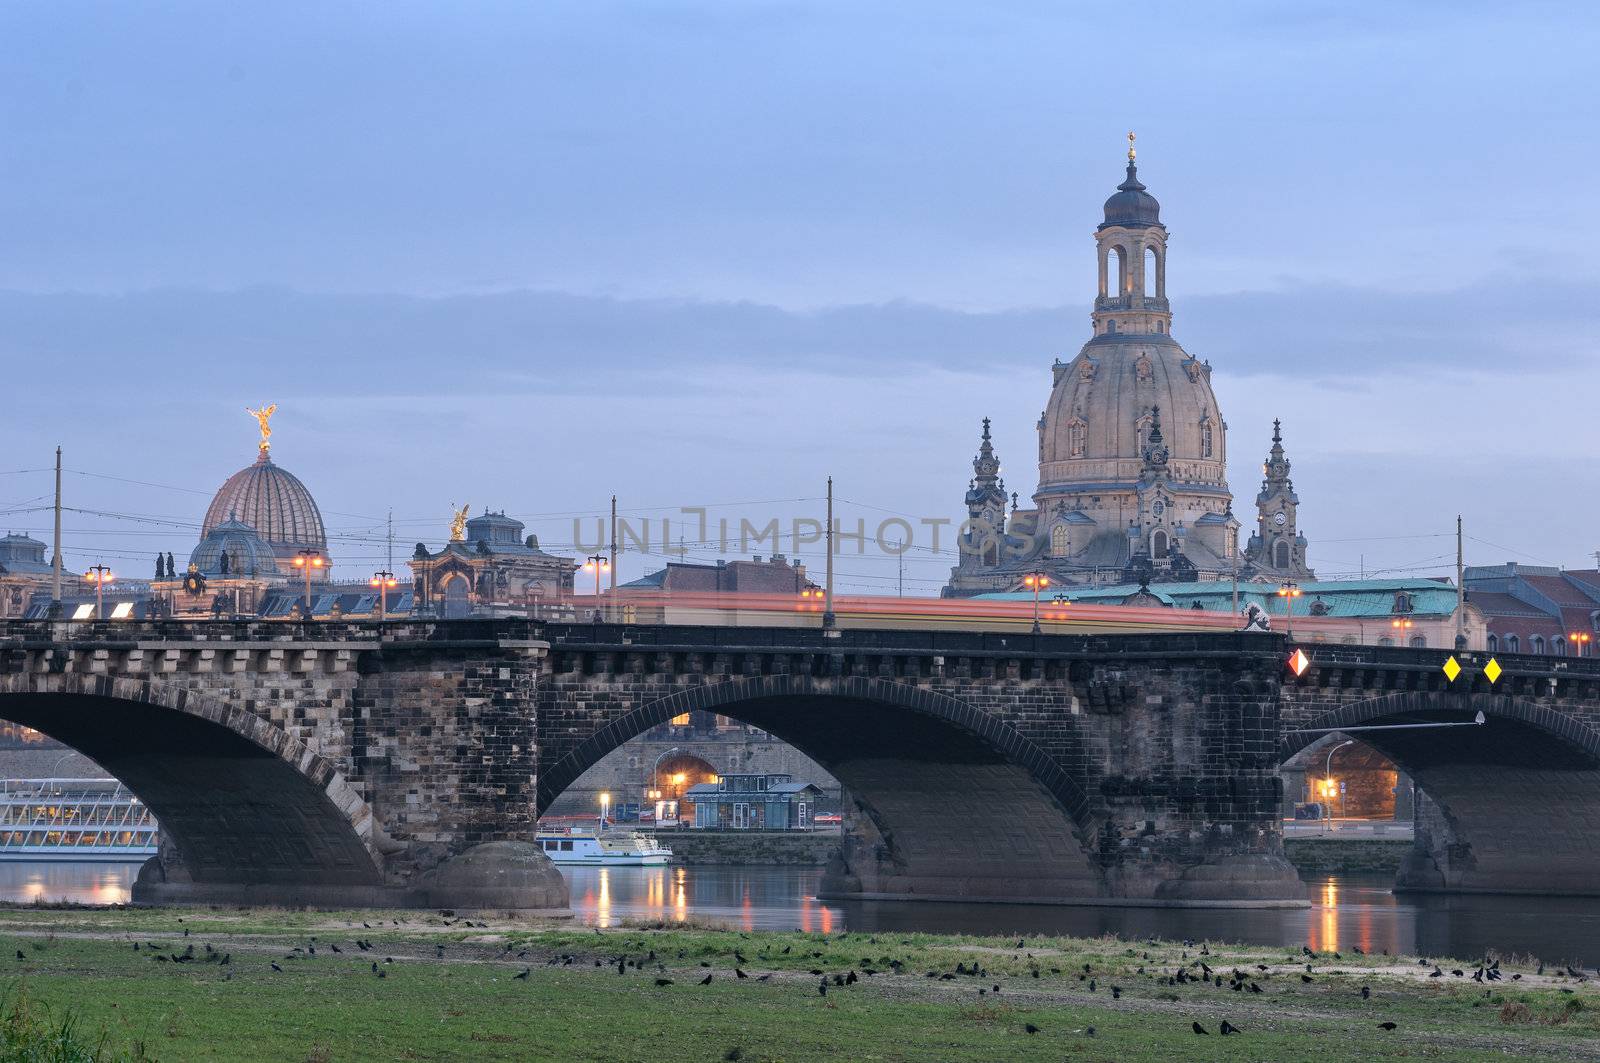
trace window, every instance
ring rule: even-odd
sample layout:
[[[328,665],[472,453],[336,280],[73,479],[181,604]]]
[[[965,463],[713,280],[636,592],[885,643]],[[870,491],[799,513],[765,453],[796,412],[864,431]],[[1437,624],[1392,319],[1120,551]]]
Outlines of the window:
[[[1212,458],[1214,453],[1214,439],[1213,428],[1209,421],[1203,421],[1201,425],[1201,453],[1203,458]]]
[[[1561,656],[1566,656],[1566,640],[1560,636],[1557,636],[1552,639],[1551,646],[1551,651],[1554,655]]]
[[[1488,651],[1493,652],[1497,651],[1499,647],[1499,640],[1497,636],[1493,634],[1488,634],[1486,645]]]
[[[1530,653],[1543,654],[1545,651],[1545,644],[1542,636],[1535,635],[1530,638]]]
[[[1424,635],[1413,635],[1410,640],[1410,646],[1417,648],[1425,648],[1427,645],[1427,641]]]
[[[1274,547],[1274,566],[1280,570],[1289,568],[1291,559],[1289,544],[1284,540],[1279,540]]]
[[[1083,457],[1086,451],[1087,425],[1081,418],[1074,418],[1069,424],[1068,428],[1069,444],[1069,456],[1074,458]]]
[[[1520,641],[1517,635],[1508,635],[1505,641],[1507,652],[1515,653],[1520,651]]]
[[[1114,246],[1108,249],[1106,261],[1106,295],[1119,299],[1129,291],[1127,280],[1128,271],[1125,253],[1122,247]]]
[[[1065,524],[1058,524],[1051,529],[1051,556],[1056,557],[1065,557],[1069,554],[1068,529]]]
[[[1407,613],[1412,612],[1414,607],[1411,595],[1405,592],[1397,592],[1394,596],[1392,608],[1392,612],[1397,613]]]
[[[1379,637],[1378,644],[1381,647],[1392,647],[1394,644],[1394,640],[1388,636]]]
[[[1144,259],[1143,294],[1148,297],[1154,297],[1159,295],[1159,259],[1155,248],[1146,248]]]
[[[1168,557],[1169,551],[1169,537],[1165,531],[1157,530],[1151,535],[1151,554],[1153,558],[1164,559]]]

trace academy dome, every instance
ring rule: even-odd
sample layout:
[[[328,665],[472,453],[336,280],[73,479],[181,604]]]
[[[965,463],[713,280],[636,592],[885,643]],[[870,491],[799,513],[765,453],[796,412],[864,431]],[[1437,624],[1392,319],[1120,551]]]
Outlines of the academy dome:
[[[216,493],[206,512],[201,534],[202,543],[216,540],[214,534],[225,525],[241,523],[248,526],[276,557],[279,570],[287,574],[295,573],[292,562],[301,550],[315,550],[328,558],[326,533],[320,511],[310,492],[298,478],[272,461],[267,449],[262,447],[256,462],[231,476]]]

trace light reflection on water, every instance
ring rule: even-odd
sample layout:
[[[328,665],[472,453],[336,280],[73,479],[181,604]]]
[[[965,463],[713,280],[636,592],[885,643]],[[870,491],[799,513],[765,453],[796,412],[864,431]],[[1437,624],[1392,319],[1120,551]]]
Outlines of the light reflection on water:
[[[739,928],[832,932],[841,930],[946,932],[1001,935],[1046,933],[1079,936],[1114,934],[1128,940],[1195,938],[1297,948],[1303,944],[1319,952],[1361,948],[1364,952],[1471,958],[1487,951],[1593,964],[1600,955],[1600,905],[1583,898],[1394,894],[1387,875],[1317,875],[1306,879],[1311,907],[1298,909],[1184,909],[818,901],[820,869],[781,867],[704,866],[659,868],[561,868],[569,883],[577,918],[591,925],[616,925],[625,920],[711,922]]]
[[[830,933],[845,930],[947,932],[998,935],[1047,933],[1080,936],[1115,934],[1127,940],[1195,938],[1297,948],[1303,944],[1319,952],[1360,948],[1365,952],[1471,958],[1489,950],[1594,966],[1600,956],[1600,904],[1585,898],[1392,894],[1387,875],[1321,875],[1307,878],[1309,909],[1187,909],[1065,907],[1014,905],[818,901],[819,868],[703,865],[699,867],[601,868],[563,867],[578,920],[607,927],[628,920],[683,922],[691,919],[749,930],[767,929]],[[126,904],[140,863],[0,861],[0,901]]]

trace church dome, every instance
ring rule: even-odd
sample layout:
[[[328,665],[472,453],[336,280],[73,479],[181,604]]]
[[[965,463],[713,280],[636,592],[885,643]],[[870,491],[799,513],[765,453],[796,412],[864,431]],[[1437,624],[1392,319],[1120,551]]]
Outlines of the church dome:
[[[279,569],[287,571],[287,563],[302,549],[314,549],[327,556],[326,534],[320,512],[311,494],[298,478],[274,464],[264,449],[255,463],[231,476],[217,492],[207,510],[202,529],[202,545],[226,524],[244,524],[279,558]]]
[[[1100,228],[1119,226],[1133,228],[1160,226],[1160,206],[1155,197],[1146,191],[1146,187],[1138,180],[1135,163],[1130,159],[1127,168],[1127,176],[1116,192],[1104,202],[1104,221]]]
[[[1141,447],[1157,406],[1174,481],[1224,485],[1224,426],[1210,380],[1210,367],[1189,356],[1169,335],[1125,336],[1114,333],[1093,338],[1070,364],[1058,368],[1056,382],[1040,424],[1040,494],[1050,494],[1052,487],[1095,484],[1125,484],[1138,480],[1143,466]]]

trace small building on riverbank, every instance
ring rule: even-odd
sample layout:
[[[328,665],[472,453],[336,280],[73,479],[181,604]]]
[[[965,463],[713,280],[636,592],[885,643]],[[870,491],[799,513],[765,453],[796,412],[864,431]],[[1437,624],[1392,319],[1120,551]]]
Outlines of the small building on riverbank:
[[[716,782],[701,783],[689,788],[684,797],[694,806],[693,827],[697,829],[771,830],[810,830],[823,791],[812,783],[795,783],[788,774],[731,774],[719,776]]]

